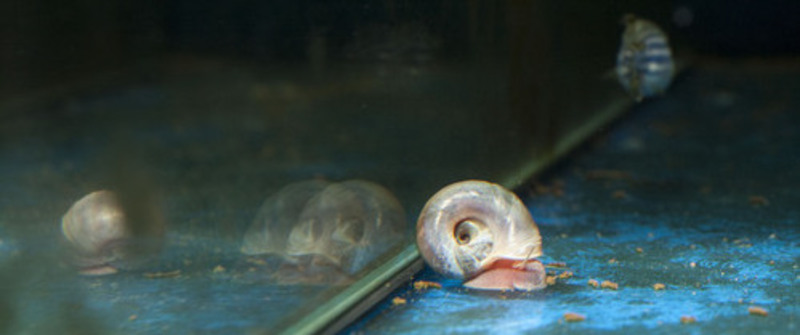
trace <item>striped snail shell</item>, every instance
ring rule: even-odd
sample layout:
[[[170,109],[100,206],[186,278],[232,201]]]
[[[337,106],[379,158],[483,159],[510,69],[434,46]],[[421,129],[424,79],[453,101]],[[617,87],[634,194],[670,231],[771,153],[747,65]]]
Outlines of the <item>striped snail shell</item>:
[[[667,36],[656,24],[651,21],[629,14],[622,17],[625,27],[622,37],[622,42],[617,57],[616,73],[619,81],[625,90],[638,101],[648,97],[663,94],[669,86],[674,76],[675,67]]]

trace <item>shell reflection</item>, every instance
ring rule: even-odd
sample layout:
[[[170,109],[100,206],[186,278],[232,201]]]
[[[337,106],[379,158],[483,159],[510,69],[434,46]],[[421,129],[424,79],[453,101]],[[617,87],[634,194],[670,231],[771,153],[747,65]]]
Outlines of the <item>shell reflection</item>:
[[[247,255],[268,254],[284,254],[286,249],[289,235],[297,223],[300,216],[306,205],[312,197],[327,187],[330,183],[318,180],[313,180],[288,185],[275,194],[265,200],[259,210],[255,219],[245,235],[241,251]]]
[[[448,276],[465,280],[464,286],[480,289],[503,290],[532,290],[546,287],[544,266],[534,258],[541,255],[541,236],[528,210],[515,194],[496,184],[483,181],[469,180],[447,186],[431,197],[422,211],[417,223],[417,245],[424,259],[435,271]]]
[[[622,36],[622,42],[618,53],[616,70],[618,79],[622,86],[638,101],[665,92],[672,80],[675,68],[667,36],[656,24],[648,20],[629,14],[623,17],[623,22],[626,26]]]
[[[74,203],[62,218],[61,227],[64,239],[69,250],[68,261],[77,267],[82,274],[93,275],[102,275],[115,273],[121,268],[130,268],[159,249],[163,235],[163,224],[157,215],[153,212],[138,217],[145,218],[149,221],[136,226],[131,223],[130,216],[125,213],[117,195],[110,191],[103,190],[90,193]],[[148,206],[138,206],[135,208],[147,208],[148,212],[153,209]]]
[[[406,221],[404,210],[397,199],[384,187],[367,181],[353,180],[336,183],[315,180],[288,185],[263,203],[253,223],[246,233],[241,251],[249,255],[276,255],[281,264],[280,269],[273,274],[274,280],[284,283],[345,283],[366,266],[401,242]]]

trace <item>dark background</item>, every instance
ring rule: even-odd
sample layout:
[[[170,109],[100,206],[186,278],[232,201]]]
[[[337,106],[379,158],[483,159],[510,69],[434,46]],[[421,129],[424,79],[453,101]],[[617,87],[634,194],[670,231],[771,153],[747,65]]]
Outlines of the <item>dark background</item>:
[[[519,5],[512,1],[501,2],[471,1],[301,1],[291,0],[269,1],[244,0],[222,1],[159,0],[127,1],[81,0],[73,1],[47,0],[29,1],[11,0],[0,3],[0,88],[5,96],[24,90],[119,68],[172,53],[197,53],[267,62],[304,60],[307,36],[316,29],[324,29],[327,46],[335,55],[358,27],[376,23],[387,24],[412,21],[423,22],[436,34],[444,36],[442,49],[452,57],[466,57],[469,46],[464,36],[489,35],[501,36],[499,32],[470,32],[469,18],[494,10],[500,20],[503,12],[496,7]],[[672,26],[665,26],[674,39],[699,52],[735,56],[796,54],[800,49],[800,19],[800,2],[794,1],[653,1],[651,19],[659,22],[670,22]],[[625,9],[627,0],[602,5],[586,2],[585,11]],[[674,18],[665,17],[664,7],[672,7],[672,13],[690,12],[690,20],[679,25]],[[570,1],[545,5],[576,9],[585,8]],[[566,34],[583,34],[587,28],[577,21],[570,25],[576,29]],[[572,16],[565,11],[563,17],[545,18],[552,20],[570,20]],[[651,13],[636,13],[645,16]]]

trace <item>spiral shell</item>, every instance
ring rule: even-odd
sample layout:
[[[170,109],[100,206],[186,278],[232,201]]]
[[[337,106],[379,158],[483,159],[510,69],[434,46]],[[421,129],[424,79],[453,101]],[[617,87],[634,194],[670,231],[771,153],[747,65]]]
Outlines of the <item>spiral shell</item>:
[[[325,267],[332,267],[347,276],[352,276],[390,249],[402,242],[403,229],[406,224],[405,212],[397,199],[386,189],[378,184],[361,180],[351,180],[337,183],[329,183],[321,181],[310,181],[289,185],[265,201],[255,220],[245,235],[242,251],[247,254],[270,254],[278,256],[286,264],[296,265],[308,272]]]
[[[626,26],[622,36],[622,42],[618,53],[616,71],[620,84],[638,101],[665,92],[669,86],[674,75],[675,67],[667,36],[656,24],[650,21],[628,14],[622,19]]]
[[[95,275],[115,273],[118,268],[130,266],[143,255],[151,252],[160,247],[160,238],[163,233],[162,223],[158,220],[151,225],[155,228],[156,235],[144,236],[135,232],[116,194],[110,191],[102,190],[90,193],[74,203],[62,218],[61,227],[64,239],[69,248],[69,261],[80,269],[81,273]]]
[[[500,260],[527,260],[541,255],[541,237],[537,227],[527,209],[516,195],[499,185],[483,181],[469,180],[449,185],[432,196],[423,209],[417,223],[417,246],[426,262],[436,271],[447,276],[462,279],[471,279],[485,271],[494,263]]]
[[[300,215],[310,199],[327,187],[331,183],[321,180],[312,180],[290,184],[286,186],[264,201],[251,225],[244,236],[241,252],[248,255],[269,254],[281,254],[285,252],[288,238],[290,233],[297,223]]]

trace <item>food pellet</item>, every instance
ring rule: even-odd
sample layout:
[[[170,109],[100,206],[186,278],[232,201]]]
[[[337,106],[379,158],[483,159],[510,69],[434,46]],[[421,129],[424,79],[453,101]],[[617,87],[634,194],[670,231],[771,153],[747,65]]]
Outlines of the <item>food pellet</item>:
[[[407,300],[403,298],[399,297],[394,297],[392,300],[392,304],[395,305],[402,305],[407,303]]]
[[[432,288],[442,288],[441,284],[440,284],[436,282],[420,280],[415,282],[414,283],[414,288],[417,290]]]
[[[599,282],[597,280],[593,279],[589,279],[588,281],[588,285],[593,287],[595,288],[599,287]]]
[[[689,324],[694,323],[697,321],[695,317],[693,316],[681,316],[680,321],[683,324]]]
[[[181,270],[173,270],[175,271],[164,272],[144,273],[143,276],[147,278],[153,279],[156,278],[168,278],[180,276],[181,272]]]
[[[586,320],[586,316],[581,314],[570,312],[566,312],[564,315],[564,320],[568,322],[578,322]]]
[[[600,286],[602,287],[600,288],[604,288],[616,290],[618,289],[618,284],[610,281],[603,281]]]
[[[766,317],[768,314],[767,310],[761,307],[755,306],[749,306],[748,309],[749,314],[754,315],[762,316]]]
[[[556,277],[559,279],[567,279],[572,277],[573,275],[574,274],[570,271],[566,271],[564,272],[563,272]]]

